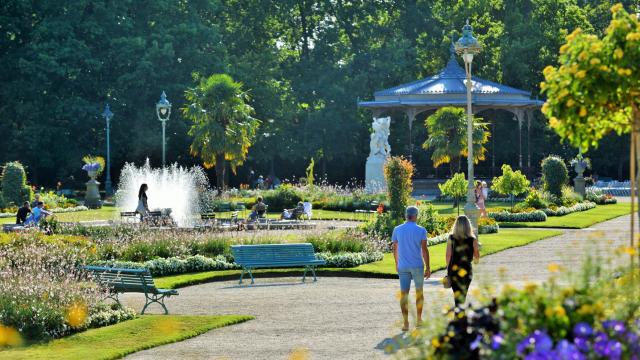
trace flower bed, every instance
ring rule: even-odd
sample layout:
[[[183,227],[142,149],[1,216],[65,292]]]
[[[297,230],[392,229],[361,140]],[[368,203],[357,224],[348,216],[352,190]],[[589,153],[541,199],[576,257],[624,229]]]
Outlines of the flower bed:
[[[489,213],[488,216],[496,221],[501,222],[543,222],[547,220],[547,216],[544,211],[539,210],[529,212],[513,213],[506,211],[497,212]]]
[[[596,207],[595,203],[588,201],[584,201],[586,202],[578,203],[569,207],[561,206],[554,209],[550,208],[543,209],[544,213],[548,216],[563,216],[571,213],[588,210],[592,209]]]

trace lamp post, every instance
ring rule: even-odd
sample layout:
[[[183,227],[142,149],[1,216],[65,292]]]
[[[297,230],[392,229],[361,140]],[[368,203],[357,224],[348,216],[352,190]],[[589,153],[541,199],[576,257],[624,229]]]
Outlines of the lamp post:
[[[110,122],[114,114],[110,110],[109,104],[106,104],[102,115],[105,119],[106,123],[106,143],[107,147],[106,154],[106,166],[105,193],[109,196],[113,195],[112,183],[110,173]]]
[[[476,235],[478,234],[478,225],[479,209],[475,203],[474,184],[473,137],[473,124],[472,101],[471,94],[472,88],[471,67],[474,55],[480,52],[481,48],[477,40],[472,34],[472,28],[468,20],[463,28],[463,35],[455,44],[455,49],[458,54],[462,56],[465,65],[467,96],[467,140],[468,154],[467,158],[468,166],[468,184],[467,201],[464,208],[465,215],[470,219],[475,231]]]
[[[159,121],[161,121],[162,125],[162,166],[165,167],[166,151],[166,142],[165,138],[166,130],[166,121],[168,121],[171,113],[171,103],[167,100],[165,92],[163,90],[161,97],[159,101],[156,105],[156,110]]]

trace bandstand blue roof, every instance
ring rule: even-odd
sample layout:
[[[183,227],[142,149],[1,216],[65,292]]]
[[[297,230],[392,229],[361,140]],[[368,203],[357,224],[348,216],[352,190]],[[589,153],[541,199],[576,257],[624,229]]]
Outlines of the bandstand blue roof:
[[[466,106],[466,77],[465,70],[458,64],[453,53],[446,66],[440,73],[426,78],[375,92],[373,101],[361,101],[357,104],[361,107],[380,110],[389,110],[396,108],[407,110],[413,108],[419,112],[434,109],[445,106]],[[510,111],[540,108],[544,102],[537,99],[532,99],[529,92],[487,80],[472,76],[472,104],[476,112],[486,109],[502,109]]]

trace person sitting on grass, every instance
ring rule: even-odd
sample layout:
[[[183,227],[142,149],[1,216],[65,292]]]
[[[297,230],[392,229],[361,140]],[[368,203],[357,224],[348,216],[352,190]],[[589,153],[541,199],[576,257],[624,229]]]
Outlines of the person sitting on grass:
[[[27,216],[32,212],[31,209],[30,205],[28,201],[25,201],[22,207],[18,209],[16,216],[16,223],[17,225],[21,225],[25,223],[27,219]]]
[[[41,201],[39,201],[36,206],[32,211],[31,215],[26,219],[25,224],[26,225],[35,225],[39,224],[40,221],[48,216],[53,215],[53,213],[48,211],[44,209],[44,203]]]
[[[258,195],[256,204],[252,207],[252,211],[249,216],[249,221],[254,221],[265,216],[267,206],[264,204],[263,199],[260,195],[259,197]]]

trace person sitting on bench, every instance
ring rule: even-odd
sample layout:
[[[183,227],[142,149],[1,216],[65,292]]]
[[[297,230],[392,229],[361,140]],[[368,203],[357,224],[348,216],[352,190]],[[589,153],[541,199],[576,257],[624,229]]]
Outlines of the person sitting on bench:
[[[296,220],[300,218],[304,213],[304,206],[303,202],[298,202],[297,207],[293,209],[285,209],[281,215],[281,219],[284,220]]]
[[[249,221],[254,221],[265,216],[266,210],[266,206],[263,201],[263,197],[259,196],[257,198],[257,203],[252,207],[252,211],[249,216]]]
[[[25,201],[22,207],[18,209],[16,216],[16,223],[17,225],[21,225],[25,223],[27,219],[28,214],[32,213],[30,205],[28,201]]]
[[[36,207],[32,210],[32,214],[27,218],[24,224],[27,225],[36,225],[44,218],[53,214],[53,213],[48,211],[44,209],[44,203],[41,201],[39,201]]]

